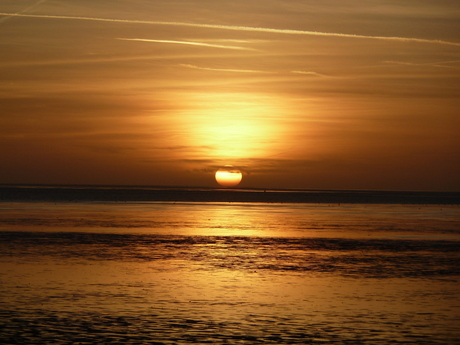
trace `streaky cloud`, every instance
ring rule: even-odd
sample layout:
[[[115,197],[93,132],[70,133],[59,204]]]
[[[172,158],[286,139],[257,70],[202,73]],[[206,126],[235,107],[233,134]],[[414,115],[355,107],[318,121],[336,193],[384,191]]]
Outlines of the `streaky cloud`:
[[[189,41],[167,40],[150,39],[132,38],[117,38],[118,40],[133,41],[160,43],[179,44],[186,45],[199,46],[215,48],[227,49],[238,50],[250,50],[255,51],[256,49],[249,48],[237,46],[219,45],[200,42]]]
[[[384,63],[389,64],[395,65],[414,66],[427,66],[445,68],[458,69],[458,67],[454,66],[450,66],[450,64],[456,64],[460,62],[460,61],[453,60],[455,61],[434,62],[426,63],[422,63],[406,62],[400,61],[386,60],[388,61],[383,61]]]
[[[231,69],[222,69],[216,68],[200,67],[195,65],[187,64],[180,64],[180,66],[188,68],[203,70],[212,71],[230,72],[249,73],[272,73],[270,72],[255,70],[251,70]]]
[[[324,32],[300,30],[267,28],[259,27],[237,26],[225,25],[179,22],[157,21],[134,20],[122,19],[71,16],[55,15],[30,14],[16,13],[6,13],[0,12],[0,16],[37,18],[54,19],[84,20],[91,21],[111,22],[137,24],[162,25],[180,26],[215,29],[240,31],[261,32],[280,34],[301,35],[319,36],[348,38],[367,39],[407,42],[412,42],[460,46],[460,42],[454,42],[448,41],[406,37],[376,36],[353,34]]]
[[[169,56],[148,55],[143,56],[138,56],[116,57],[104,57],[84,58],[78,59],[58,60],[36,61],[20,61],[1,63],[0,61],[0,68],[14,67],[23,66],[37,66],[60,65],[85,64],[89,64],[105,62],[135,61],[150,60],[179,59],[179,58],[183,59],[185,56],[167,55]],[[195,57],[195,55],[190,55],[191,58]]]
[[[291,73],[304,75],[315,76],[321,77],[325,77],[327,75],[322,74],[312,71],[305,71],[297,70],[295,71],[291,71]]]

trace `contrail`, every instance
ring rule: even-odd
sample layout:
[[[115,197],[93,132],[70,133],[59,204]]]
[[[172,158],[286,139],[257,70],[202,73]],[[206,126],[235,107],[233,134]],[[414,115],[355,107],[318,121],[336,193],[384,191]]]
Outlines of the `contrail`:
[[[234,46],[221,45],[204,43],[198,42],[187,41],[167,40],[146,39],[134,38],[117,38],[118,40],[135,41],[149,42],[162,43],[180,44],[187,45],[200,46],[216,48],[228,49],[239,50],[250,50],[255,51],[256,49]]]
[[[32,5],[16,13],[17,14],[22,14],[22,13],[34,8],[40,5],[46,1],[48,0],[39,0],[39,1]],[[0,23],[4,22],[11,17],[3,17],[5,18],[0,18]]]
[[[385,40],[392,41],[413,42],[448,45],[455,46],[460,46],[460,43],[447,41],[404,37],[378,36],[373,36],[353,34],[310,31],[286,29],[263,28],[259,27],[237,26],[223,25],[190,23],[178,22],[156,21],[131,20],[123,19],[93,18],[95,17],[80,17],[56,15],[23,14],[21,13],[4,13],[0,12],[0,16],[37,18],[58,19],[81,20],[126,23],[138,24],[161,25],[181,26],[192,27],[205,28],[240,31],[260,32],[280,34],[301,35],[321,36],[330,37],[355,38],[364,39]]]
[[[272,72],[268,72],[256,70],[251,70],[231,69],[220,69],[216,68],[200,67],[195,65],[187,64],[180,64],[180,66],[189,68],[203,70],[212,71],[229,72],[248,73],[270,73]]]

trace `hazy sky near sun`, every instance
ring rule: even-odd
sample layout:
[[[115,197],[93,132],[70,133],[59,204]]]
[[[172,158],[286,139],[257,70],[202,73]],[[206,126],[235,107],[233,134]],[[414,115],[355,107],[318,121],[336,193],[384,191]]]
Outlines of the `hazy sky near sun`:
[[[239,167],[245,173],[241,187],[281,188],[460,190],[460,4],[458,0],[353,1],[347,0],[234,0],[230,1],[120,0],[1,0],[0,8],[0,183],[103,184],[185,186],[215,186],[214,173],[219,167],[229,164]]]

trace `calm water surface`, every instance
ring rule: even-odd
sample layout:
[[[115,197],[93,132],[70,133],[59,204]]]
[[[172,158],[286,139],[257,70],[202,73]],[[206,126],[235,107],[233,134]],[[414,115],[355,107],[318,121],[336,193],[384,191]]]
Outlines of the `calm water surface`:
[[[455,206],[274,204],[192,203],[0,203],[0,344],[315,344],[458,344],[460,337],[460,206]]]

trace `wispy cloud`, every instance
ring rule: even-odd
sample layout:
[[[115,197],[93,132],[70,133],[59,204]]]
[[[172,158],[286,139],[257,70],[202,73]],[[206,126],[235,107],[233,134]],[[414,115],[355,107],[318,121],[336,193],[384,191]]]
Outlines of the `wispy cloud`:
[[[200,67],[195,65],[187,64],[180,64],[180,66],[188,68],[203,70],[212,71],[232,72],[247,73],[271,73],[271,72],[256,70],[252,70],[232,69],[222,69],[216,68]]]
[[[266,28],[258,27],[238,26],[207,24],[180,22],[156,21],[130,20],[124,19],[94,18],[96,17],[84,17],[53,15],[28,14],[18,13],[6,13],[0,12],[0,16],[9,16],[54,19],[85,20],[92,21],[113,22],[135,24],[164,25],[179,26],[194,27],[227,30],[260,32],[280,34],[321,36],[362,39],[385,40],[391,41],[410,42],[450,45],[455,46],[460,46],[460,42],[454,42],[419,38],[403,37],[379,36],[363,35],[343,33],[324,32],[286,29]]]
[[[143,56],[136,56],[114,57],[97,57],[76,59],[60,60],[27,61],[23,61],[5,62],[7,63],[0,62],[0,68],[8,67],[27,66],[37,66],[60,65],[87,64],[106,62],[134,61],[151,60],[180,59],[184,58],[184,56],[172,55],[147,55]],[[193,58],[198,55],[193,54],[186,56],[187,57]]]
[[[186,45],[199,46],[206,47],[226,49],[239,50],[250,50],[255,51],[256,49],[244,47],[237,46],[221,45],[207,43],[190,41],[168,40],[147,39],[135,38],[117,38],[118,40],[147,42],[158,43],[177,44]]]
[[[412,66],[428,66],[445,68],[449,68],[458,69],[458,67],[454,66],[450,66],[450,64],[458,64],[460,61],[448,61],[431,63],[417,63],[411,62],[395,61],[389,60],[387,61],[383,61],[384,63],[389,64],[397,65]]]
[[[305,71],[298,70],[294,71],[291,71],[291,73],[298,74],[313,76],[315,76],[324,77],[325,75],[312,71]]]

